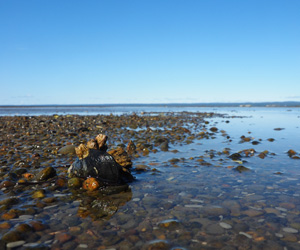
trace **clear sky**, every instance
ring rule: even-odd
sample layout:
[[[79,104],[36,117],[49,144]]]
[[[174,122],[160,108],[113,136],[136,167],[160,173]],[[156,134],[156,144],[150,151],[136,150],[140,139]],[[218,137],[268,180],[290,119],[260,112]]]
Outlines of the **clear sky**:
[[[288,101],[300,101],[300,0],[86,0],[0,0],[0,105],[21,104],[93,104],[116,103],[233,102]]]

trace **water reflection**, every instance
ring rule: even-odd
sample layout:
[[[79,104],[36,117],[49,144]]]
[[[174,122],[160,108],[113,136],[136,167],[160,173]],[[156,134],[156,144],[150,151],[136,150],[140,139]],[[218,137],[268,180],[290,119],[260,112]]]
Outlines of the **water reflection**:
[[[117,212],[119,208],[123,206],[132,199],[132,193],[131,188],[127,185],[123,185],[121,186],[110,186],[93,191],[72,191],[71,199],[79,202],[78,210],[77,215],[82,218],[90,217],[92,220],[96,220],[103,219],[107,220]]]

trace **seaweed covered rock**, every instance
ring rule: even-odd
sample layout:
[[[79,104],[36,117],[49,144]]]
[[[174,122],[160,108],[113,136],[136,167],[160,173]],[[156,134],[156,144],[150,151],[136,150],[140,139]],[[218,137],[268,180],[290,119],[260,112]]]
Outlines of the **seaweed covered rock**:
[[[131,159],[127,153],[123,148],[119,147],[118,148],[110,150],[108,153],[113,156],[113,157],[119,165],[128,169],[129,168],[132,166],[132,162]]]
[[[87,145],[81,144],[74,149],[78,158],[70,167],[68,170],[69,177],[89,178],[92,177],[97,179],[101,184],[106,185],[117,185],[132,181],[134,179],[129,170],[123,167],[117,163],[113,156],[106,152],[107,147],[106,144],[107,136],[99,134],[96,138],[88,142]]]

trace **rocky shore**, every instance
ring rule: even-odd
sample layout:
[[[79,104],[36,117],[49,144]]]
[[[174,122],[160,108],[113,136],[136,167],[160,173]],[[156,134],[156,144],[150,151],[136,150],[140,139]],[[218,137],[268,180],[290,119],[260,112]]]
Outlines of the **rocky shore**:
[[[297,201],[289,199],[274,184],[256,187],[255,176],[248,175],[248,181],[241,179],[235,183],[235,179],[245,172],[253,173],[251,165],[247,161],[261,161],[277,156],[268,150],[259,150],[254,147],[264,142],[272,143],[277,140],[273,138],[254,138],[250,135],[241,135],[237,142],[246,147],[235,152],[228,146],[219,151],[206,148],[203,154],[196,152],[193,157],[184,157],[176,156],[182,147],[187,148],[204,140],[211,141],[219,138],[227,145],[231,145],[233,137],[210,121],[215,118],[221,119],[222,123],[229,124],[231,119],[241,118],[212,113],[181,113],[147,113],[116,116],[112,115],[82,116],[75,115],[29,116],[1,117],[0,128],[0,211],[1,215],[0,230],[0,249],[78,249],[91,248],[101,250],[110,248],[115,249],[172,249],[210,249],[214,247],[234,250],[240,244],[246,247],[249,241],[254,239],[258,245],[265,239],[270,239],[275,249],[289,242],[294,245],[298,240],[299,219],[295,214],[300,205]],[[125,183],[118,185],[96,185],[95,180],[69,175],[68,170],[76,159],[75,148],[82,144],[86,145],[99,134],[107,135],[107,151],[124,170],[129,169],[136,180],[131,186]],[[272,205],[261,195],[255,196],[249,192],[267,193],[274,189],[282,194],[277,205]],[[271,219],[273,227],[278,229],[277,235],[272,230],[272,237],[268,235],[266,227],[262,223],[267,218]],[[296,150],[288,149],[285,157],[290,160],[298,160],[300,155]],[[260,233],[253,233],[253,217],[257,219],[263,229]],[[235,186],[240,192],[230,193],[229,188]],[[277,171],[272,179],[282,176],[282,171]],[[275,243],[277,238],[284,239],[283,243]],[[293,195],[298,195],[298,191],[293,188]],[[280,222],[273,219],[274,215],[279,218]],[[151,160],[155,156],[162,160]],[[280,223],[285,226],[280,230]],[[241,197],[240,201],[233,197]],[[216,179],[219,172],[223,173]]]

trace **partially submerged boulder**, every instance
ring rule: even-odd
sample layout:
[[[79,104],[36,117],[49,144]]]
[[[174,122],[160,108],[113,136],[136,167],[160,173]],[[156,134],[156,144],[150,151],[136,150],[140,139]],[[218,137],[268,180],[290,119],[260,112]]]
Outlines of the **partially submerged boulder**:
[[[132,181],[134,179],[129,170],[117,163],[113,156],[106,152],[107,146],[106,147],[107,135],[99,134],[96,138],[88,142],[87,145],[81,144],[75,148],[76,155],[78,156],[78,159],[72,164],[68,170],[68,174],[71,179],[73,177],[88,178],[92,177],[95,178],[104,185],[117,185]]]

